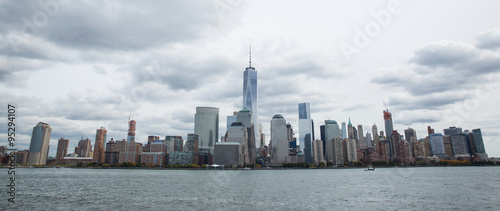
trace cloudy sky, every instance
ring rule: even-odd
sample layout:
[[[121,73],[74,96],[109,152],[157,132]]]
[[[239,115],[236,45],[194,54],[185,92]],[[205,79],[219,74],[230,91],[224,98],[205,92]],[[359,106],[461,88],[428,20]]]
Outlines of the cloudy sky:
[[[428,124],[440,132],[451,125],[469,129],[482,128],[487,154],[500,157],[500,57],[500,2],[496,1],[327,1],[202,0],[162,1],[41,1],[0,1],[0,101],[4,106],[2,116],[7,116],[7,103],[17,105],[17,149],[28,149],[33,127],[42,120],[52,127],[50,154],[54,156],[59,137],[70,138],[70,153],[81,138],[89,137],[94,143],[96,130],[103,125],[108,129],[108,138],[126,139],[129,114],[137,121],[137,140],[145,144],[148,135],[179,135],[185,137],[194,131],[194,114],[197,106],[211,106],[220,108],[220,135],[225,132],[226,116],[242,108],[242,73],[248,65],[248,47],[252,45],[252,65],[258,70],[259,118],[269,143],[269,122],[274,114],[281,113],[293,126],[298,134],[297,103],[310,102],[317,135],[320,124],[329,119],[363,125],[366,133],[375,122],[379,129],[383,128],[384,100],[393,115],[394,127],[400,132],[409,127],[417,129],[417,138],[425,138]],[[5,129],[8,120],[2,119]]]

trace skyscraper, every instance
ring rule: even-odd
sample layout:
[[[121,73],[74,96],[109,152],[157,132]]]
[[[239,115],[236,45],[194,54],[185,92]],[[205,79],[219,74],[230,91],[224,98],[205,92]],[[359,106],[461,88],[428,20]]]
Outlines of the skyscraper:
[[[136,122],[135,120],[130,120],[130,117],[129,119],[129,128],[128,132],[127,139],[128,142],[135,141]]]
[[[260,138],[258,118],[258,100],[257,77],[257,72],[254,67],[251,66],[251,50],[250,52],[249,68],[248,66],[244,71],[243,90],[243,108],[247,108],[252,114],[253,123],[255,127],[254,126],[254,131],[256,143],[260,145]],[[261,145],[256,147],[262,147]]]
[[[51,131],[51,127],[47,123],[39,122],[33,129],[28,157],[28,164],[33,165],[45,165],[47,162],[50,140]]]
[[[308,103],[299,103],[298,105],[299,121],[299,144],[304,154],[306,163],[310,163],[309,164],[313,163],[312,140],[311,141],[312,135],[311,115],[310,112],[310,104]]]
[[[355,139],[354,134],[354,129],[351,122],[350,117],[349,120],[348,126],[347,130],[348,128],[347,138],[351,139]]]
[[[326,141],[325,148],[325,153],[327,162],[332,162],[334,166],[342,166],[344,161],[343,156],[343,149],[341,137],[342,135],[339,126],[336,121],[332,120],[325,120],[325,137]]]
[[[486,154],[483,140],[482,136],[481,129],[474,129],[472,130],[473,138],[473,142],[475,147],[476,153],[482,154]]]
[[[69,141],[68,139],[60,138],[58,141],[58,143],[56,157],[57,162],[60,163],[63,158],[68,154]]]
[[[90,157],[91,150],[92,146],[90,139],[86,138],[86,139],[79,140],[77,150],[75,148],[76,153],[80,156],[78,157]],[[97,162],[96,160],[95,162]]]
[[[96,137],[94,147],[93,158],[93,162],[104,163],[105,161],[105,147],[107,135],[107,131],[105,127],[101,126],[99,130],[98,128],[96,131]]]
[[[417,140],[416,131],[413,129],[409,127],[408,129],[404,130],[405,136],[405,140],[409,142],[416,142]]]
[[[286,158],[289,154],[289,144],[287,130],[287,126],[286,121],[283,116],[279,114],[275,114],[271,121],[271,131],[270,129],[271,137],[271,163],[286,163]]]
[[[385,133],[387,137],[389,148],[389,156],[392,157],[394,156],[394,151],[395,151],[394,147],[394,143],[391,137],[393,130],[392,114],[390,113],[388,109],[387,109],[383,111],[384,117],[385,129]]]
[[[195,126],[194,130],[198,137],[198,149],[200,153],[208,153],[206,152],[213,153],[214,151],[214,146],[217,141],[219,137],[218,129],[219,125],[219,109],[212,107],[197,107],[195,117]]]
[[[342,139],[344,139],[348,137],[346,126],[346,123],[344,122],[341,123],[342,127]]]

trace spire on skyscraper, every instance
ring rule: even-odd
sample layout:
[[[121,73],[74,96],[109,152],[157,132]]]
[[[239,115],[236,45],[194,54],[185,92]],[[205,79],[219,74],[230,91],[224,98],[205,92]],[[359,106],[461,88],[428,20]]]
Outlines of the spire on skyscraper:
[[[348,125],[352,125],[350,118],[349,116],[349,121]]]
[[[249,67],[253,67],[251,65],[251,46],[249,46]]]

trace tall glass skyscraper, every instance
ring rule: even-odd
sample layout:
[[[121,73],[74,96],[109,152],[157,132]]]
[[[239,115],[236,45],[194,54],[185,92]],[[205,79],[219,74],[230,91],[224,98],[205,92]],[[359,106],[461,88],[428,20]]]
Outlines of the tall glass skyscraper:
[[[33,165],[46,165],[49,151],[49,147],[51,131],[51,127],[47,123],[39,122],[33,129],[30,145],[28,157],[28,164]]]
[[[195,117],[195,127],[194,131],[198,136],[198,148],[199,152],[207,152],[214,153],[214,146],[217,141],[219,136],[218,132],[219,122],[219,109],[212,107],[197,107]]]
[[[251,66],[251,54],[250,59],[249,65],[244,72],[243,89],[243,108],[247,108],[251,112],[254,126],[254,132],[257,145],[260,145],[260,135],[259,131],[258,114],[258,103],[257,98],[258,100],[257,77],[257,72],[254,67]],[[256,147],[262,147],[258,146]]]
[[[298,105],[299,121],[299,144],[304,154],[306,163],[313,163],[312,140],[311,141],[312,133],[311,117],[310,112],[310,103],[299,103]]]
[[[389,156],[392,157],[394,156],[394,140],[392,140],[391,135],[393,131],[393,129],[392,114],[388,111],[390,110],[384,110],[383,113],[384,115],[385,131],[389,146]]]

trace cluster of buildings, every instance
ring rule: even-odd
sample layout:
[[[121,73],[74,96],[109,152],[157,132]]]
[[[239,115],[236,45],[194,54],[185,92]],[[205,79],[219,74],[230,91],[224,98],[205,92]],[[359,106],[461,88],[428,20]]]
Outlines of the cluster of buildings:
[[[316,138],[314,132],[314,123],[311,118],[310,103],[298,103],[299,129],[298,140],[292,127],[281,114],[275,114],[270,121],[270,142],[265,146],[265,136],[262,132],[262,124],[258,123],[257,84],[257,71],[250,65],[244,70],[243,85],[243,108],[227,118],[227,127],[224,135],[219,137],[219,109],[212,107],[196,107],[194,133],[188,134],[185,142],[181,136],[167,136],[163,139],[155,135],[148,136],[147,144],[135,141],[136,121],[129,118],[127,139],[107,141],[107,131],[105,127],[97,128],[94,147],[89,138],[80,140],[73,153],[68,153],[69,139],[59,138],[57,152],[54,162],[60,164],[72,164],[92,162],[112,164],[131,162],[149,165],[185,164],[219,164],[240,166],[244,165],[279,166],[285,163],[329,164],[331,166],[343,166],[358,161],[365,163],[380,162],[411,163],[415,161],[438,161],[444,159],[477,161],[487,159],[480,129],[466,130],[456,127],[444,128],[444,134],[436,133],[429,125],[427,138],[417,139],[416,130],[409,128],[404,131],[404,136],[393,128],[392,115],[387,109],[383,111],[385,131],[379,131],[376,125],[372,125],[371,132],[364,133],[362,125],[353,126],[350,120],[347,125],[344,121],[340,124],[334,120],[326,120],[320,127],[320,138]],[[40,122],[34,127],[29,150],[15,152],[17,164],[44,165],[48,163],[48,157],[51,128],[47,123]]]

